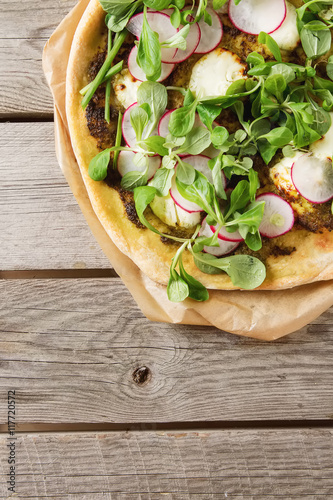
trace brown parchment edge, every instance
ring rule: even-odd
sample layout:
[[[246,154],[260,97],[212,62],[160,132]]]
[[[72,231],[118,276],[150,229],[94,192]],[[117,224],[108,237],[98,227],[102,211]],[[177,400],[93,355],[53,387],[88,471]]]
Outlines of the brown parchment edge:
[[[79,2],[60,24],[48,41],[43,51],[43,69],[54,99],[55,123],[55,138],[57,159],[67,181],[93,234],[115,270],[122,279],[145,316],[154,321],[193,325],[213,326],[228,332],[264,340],[274,340],[301,328],[319,316],[333,304],[333,281],[318,282],[286,290],[270,291],[210,291],[210,300],[204,303],[198,303],[189,299],[180,304],[171,303],[167,298],[166,287],[152,281],[127,257],[123,255],[107,234],[93,210],[72,149],[65,111],[65,85],[67,64],[72,40],[77,26],[90,0],[79,0]]]

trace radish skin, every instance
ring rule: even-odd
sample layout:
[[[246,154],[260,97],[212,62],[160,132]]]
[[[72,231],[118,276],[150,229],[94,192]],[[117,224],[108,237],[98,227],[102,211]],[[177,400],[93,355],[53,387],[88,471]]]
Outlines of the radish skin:
[[[333,175],[332,158],[320,158],[306,154],[295,161],[291,170],[291,176],[294,186],[301,196],[312,203],[317,204],[324,203],[333,198]]]
[[[243,0],[237,5],[235,4],[235,0],[229,0],[229,16],[231,21],[237,29],[248,34],[257,35],[262,31],[263,31],[269,34],[277,30],[285,20],[287,12],[285,0]]]
[[[137,171],[141,172],[144,170],[136,165],[133,161],[136,153],[129,151],[120,151],[118,156],[117,167],[119,172],[122,177],[128,173],[133,171]],[[149,165],[148,172],[148,180],[152,179],[158,169],[161,165],[161,157],[157,155],[148,158]]]
[[[219,236],[218,234],[219,239],[226,241],[233,242],[239,242],[244,241],[238,230],[232,233],[228,232],[225,227],[222,227],[219,231]],[[211,230],[215,233],[217,228],[215,227],[217,226],[210,226]]]
[[[163,12],[149,11],[147,14],[147,20],[151,29],[159,35],[159,40],[161,43],[167,40],[176,34],[178,30],[171,25],[170,16]],[[144,13],[138,13],[131,18],[126,27],[131,33],[139,39],[141,34],[144,17]],[[162,63],[171,63],[173,58],[176,54],[177,50],[176,48],[164,48],[161,49]]]
[[[147,81],[146,76],[144,72],[137,63],[136,59],[138,50],[137,46],[134,46],[131,51],[128,58],[128,68],[130,72],[133,77],[140,81]],[[170,76],[174,68],[175,64],[163,63],[162,61],[161,68],[161,75],[157,81],[157,82],[161,82]]]
[[[137,106],[136,102],[134,103],[128,107],[124,113],[122,120],[122,134],[125,141],[128,147],[134,148],[136,145],[136,135],[130,121],[130,114],[132,109]]]
[[[214,10],[207,8],[206,11],[211,15],[212,21],[212,26],[210,26],[204,21],[204,17],[201,18],[198,24],[201,32],[200,42],[194,52],[194,53],[199,54],[205,54],[212,51],[218,46],[222,39],[223,35],[223,26],[219,16]]]
[[[264,201],[265,203],[264,213],[262,221],[259,227],[260,234],[269,238],[274,238],[282,235],[290,231],[294,224],[294,213],[290,204],[279,196],[273,193],[263,193],[256,198],[256,201],[260,202]]]
[[[188,163],[205,176],[212,185],[213,183],[212,172],[208,165],[208,161],[210,160],[210,157],[202,154],[197,155],[189,155],[182,158],[184,162]],[[222,182],[225,190],[227,182],[224,172],[221,170]]]
[[[218,247],[210,246],[204,246],[203,251],[217,257],[221,257],[225,255],[229,254],[235,250],[239,246],[239,242],[234,242],[223,240],[218,238],[218,242],[219,246]],[[212,237],[214,233],[209,225],[207,223],[205,218],[200,229],[199,236]]]
[[[172,198],[176,205],[177,205],[184,210],[189,213],[201,212],[203,211],[201,207],[195,203],[188,200],[183,197],[179,192],[176,183],[176,175],[174,175],[172,179],[171,189],[170,190],[170,194]]]

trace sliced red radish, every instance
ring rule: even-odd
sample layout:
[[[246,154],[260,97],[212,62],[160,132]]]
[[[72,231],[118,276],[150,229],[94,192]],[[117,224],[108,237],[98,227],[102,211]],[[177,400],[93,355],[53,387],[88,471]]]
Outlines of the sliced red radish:
[[[147,14],[147,19],[148,23],[152,30],[159,35],[159,40],[161,43],[167,40],[176,34],[178,30],[171,25],[170,16],[163,12],[149,11]],[[143,24],[144,14],[140,13],[132,17],[128,23],[126,27],[131,33],[139,39],[141,34]],[[170,63],[178,50],[175,48],[165,48],[165,47],[161,49],[162,62]]]
[[[198,171],[202,173],[208,180],[212,185],[213,183],[212,171],[207,164],[211,157],[200,154],[198,155],[189,155],[182,158],[184,162],[188,163],[194,167]],[[227,182],[225,175],[222,170],[221,172],[222,182],[225,190]]]
[[[169,128],[168,129],[170,119],[172,112],[176,110],[174,109],[165,112],[161,118],[158,127],[158,133],[160,136],[165,137],[170,133]],[[199,116],[196,112],[195,117],[195,121],[193,127],[197,127],[201,126],[205,127],[201,121]],[[188,153],[183,153],[178,156],[186,156],[187,154]]]
[[[332,158],[320,158],[306,154],[295,161],[291,170],[291,175],[292,181],[297,191],[307,200],[314,204],[323,203],[333,198],[333,175]]]
[[[198,24],[201,32],[201,36],[200,41],[195,51],[196,54],[204,54],[212,51],[218,46],[221,41],[223,34],[223,26],[219,16],[214,10],[207,8],[206,11],[211,15],[212,21],[212,25],[210,26],[204,21],[204,17],[201,18]]]
[[[168,127],[171,115],[171,113],[176,110],[175,109],[171,109],[166,111],[161,118],[158,127],[158,134],[163,137],[166,137],[170,132]],[[201,126],[205,128],[207,128],[203,123],[200,118],[197,112],[195,115],[195,121],[193,127],[197,127]],[[216,122],[213,122],[213,128],[220,125]]]
[[[218,238],[218,242],[219,246],[218,247],[210,246],[204,246],[204,252],[211,254],[217,257],[222,257],[220,256],[226,255],[232,252],[239,246],[239,242],[235,242],[224,240]],[[212,237],[214,233],[210,226],[206,223],[206,219],[203,220],[202,226],[199,232],[199,236]]]
[[[201,207],[195,203],[190,201],[186,199],[180,194],[176,184],[176,175],[174,175],[172,181],[170,192],[170,194],[174,202],[181,208],[187,212],[190,213],[200,212],[203,211]]]
[[[117,167],[119,172],[122,177],[126,174],[130,172],[137,171],[141,172],[145,169],[137,166],[133,161],[136,153],[129,151],[120,151],[117,162]],[[158,169],[161,165],[161,156],[153,156],[148,158],[149,165],[148,172],[148,180],[150,180],[155,174]]]
[[[249,34],[257,35],[262,31],[269,33],[276,31],[282,24],[286,16],[286,5],[285,0],[243,0],[237,5],[235,4],[235,0],[230,0],[229,5],[229,16],[231,21],[239,30]]]
[[[177,49],[176,53],[170,62],[173,63],[180,63],[184,61],[190,57],[194,53],[198,46],[200,41],[201,35],[200,29],[198,23],[195,23],[190,26],[189,34],[186,38],[186,50]],[[183,26],[181,24],[179,28],[180,30]]]
[[[138,65],[136,60],[138,48],[134,46],[131,51],[128,58],[128,68],[130,72],[133,77],[140,81],[146,81],[146,76],[143,70]],[[175,65],[171,64],[161,63],[161,75],[157,82],[160,82],[164,80],[171,74],[173,70]]]
[[[264,236],[271,238],[280,236],[291,230],[294,224],[294,213],[290,204],[279,196],[273,193],[263,193],[256,198],[256,201],[265,202],[264,213],[262,221],[259,227],[259,232]]]
[[[159,122],[158,129],[158,135],[162,136],[160,137],[165,137],[170,133],[168,127],[170,119],[171,113],[175,110],[173,109],[171,110],[169,110],[164,113]]]
[[[130,114],[133,108],[137,106],[137,103],[133,103],[132,105],[128,107],[124,113],[122,120],[122,134],[125,141],[128,147],[130,147],[134,148],[136,145],[136,135],[134,130],[131,124],[130,118]]]
[[[138,105],[136,102],[134,103],[128,107],[124,113],[122,120],[122,134],[127,146],[133,148],[137,147],[136,146],[136,135],[131,123],[130,118],[130,116],[132,109]],[[158,132],[156,128],[150,135],[150,136],[154,135],[158,135]],[[143,133],[143,138],[145,138],[145,129]]]
[[[223,240],[231,242],[238,242],[238,243],[244,240],[240,234],[238,230],[232,233],[228,232],[224,226],[220,229],[218,237]],[[214,232],[217,230],[216,226],[210,226],[211,230]]]
[[[170,119],[171,113],[175,110],[173,109],[165,112],[161,118],[158,127],[158,134],[162,137],[166,137],[170,132],[168,127]],[[215,157],[219,154],[219,150],[216,149],[211,145],[203,151],[203,155],[211,158]],[[198,127],[200,126],[207,128],[201,121],[199,116],[196,112],[194,127]],[[183,157],[188,155],[187,153],[183,153],[178,156]],[[213,122],[213,127],[218,126],[218,122]]]

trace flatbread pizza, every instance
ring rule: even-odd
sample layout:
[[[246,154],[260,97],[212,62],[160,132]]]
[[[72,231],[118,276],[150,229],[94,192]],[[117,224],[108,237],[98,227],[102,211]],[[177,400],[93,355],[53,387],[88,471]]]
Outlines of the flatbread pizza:
[[[333,62],[330,55],[333,8],[325,3],[276,0],[266,3],[255,0],[200,2],[194,7],[178,2],[171,5],[163,0],[131,1],[91,0],[75,34],[68,67],[66,87],[66,109],[73,149],[94,210],[113,242],[153,280],[168,286],[169,299],[175,301],[190,297],[196,300],[208,300],[207,289],[280,289],[333,278],[333,222],[332,209],[333,187],[333,130],[331,109],[333,105]]]

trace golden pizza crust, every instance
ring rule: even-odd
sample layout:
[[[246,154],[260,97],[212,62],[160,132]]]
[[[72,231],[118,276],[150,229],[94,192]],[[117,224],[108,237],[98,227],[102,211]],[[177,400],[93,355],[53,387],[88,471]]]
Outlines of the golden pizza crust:
[[[103,31],[105,14],[97,0],[91,0],[77,29],[73,42],[67,71],[66,92],[66,110],[73,149],[94,210],[111,239],[124,254],[131,258],[140,269],[153,280],[167,285],[171,260],[175,253],[175,246],[162,243],[159,236],[147,229],[139,229],[127,218],[123,204],[117,191],[104,183],[93,181],[88,175],[88,167],[91,160],[98,152],[95,139],[90,135],[86,122],[85,113],[80,105],[82,97],[78,91],[88,83],[87,77],[89,65],[99,47]],[[292,287],[320,280],[333,279],[333,234],[326,230],[317,234],[295,229],[277,239],[277,244],[287,247],[297,248],[291,255],[271,256],[266,260],[267,276],[260,289],[273,290]],[[235,289],[227,274],[207,275],[197,269],[190,254],[186,250],[183,260],[187,272],[200,281],[208,288],[219,289]]]

